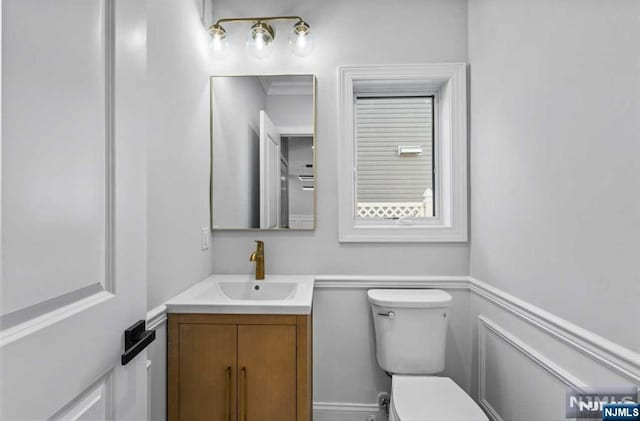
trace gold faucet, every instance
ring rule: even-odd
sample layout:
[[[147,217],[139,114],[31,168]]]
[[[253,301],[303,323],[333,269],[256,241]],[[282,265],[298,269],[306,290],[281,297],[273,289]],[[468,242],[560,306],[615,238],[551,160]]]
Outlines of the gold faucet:
[[[254,240],[257,244],[256,250],[250,256],[249,260],[256,263],[255,280],[264,280],[265,276],[264,257],[264,241]]]

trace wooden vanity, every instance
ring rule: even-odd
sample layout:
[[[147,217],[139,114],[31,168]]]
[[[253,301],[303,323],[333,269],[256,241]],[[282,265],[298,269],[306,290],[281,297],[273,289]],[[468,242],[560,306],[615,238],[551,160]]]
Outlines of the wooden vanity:
[[[312,315],[238,314],[193,314],[173,313],[168,315],[168,421],[312,421]]]

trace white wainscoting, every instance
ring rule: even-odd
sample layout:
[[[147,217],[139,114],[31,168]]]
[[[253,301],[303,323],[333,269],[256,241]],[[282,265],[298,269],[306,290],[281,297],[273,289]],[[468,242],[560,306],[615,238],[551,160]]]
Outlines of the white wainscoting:
[[[487,396],[487,377],[496,378],[498,374],[506,377],[507,382],[503,381],[499,388],[493,383],[493,395],[498,394],[500,400],[504,401],[507,394],[512,393],[517,396],[509,401],[518,402],[516,415],[534,414],[541,419],[561,419],[558,415],[563,413],[564,391],[568,388],[578,391],[582,391],[586,388],[586,384],[572,375],[538,352],[535,348],[516,337],[481,314],[478,318],[479,324],[478,369],[478,401],[485,411],[495,420],[504,420],[491,404]],[[533,393],[552,390],[558,392],[558,386],[561,386],[558,393],[549,400],[547,405],[538,407],[528,402],[527,397]],[[513,360],[518,362],[519,371],[511,371],[506,363]],[[488,362],[489,357],[500,363],[497,367],[491,366]],[[503,353],[493,352],[488,357],[489,349],[500,349],[501,344]],[[492,338],[499,341],[490,345]],[[552,384],[540,387],[548,381]]]
[[[469,288],[471,295],[470,323],[475,323],[473,346],[475,380],[472,392],[482,407],[493,420],[525,419],[529,418],[565,420],[565,395],[568,390],[583,390],[589,387],[604,387],[634,385],[640,388],[640,355],[591,332],[478,280],[469,277]]]
[[[166,420],[166,406],[167,356],[166,352],[167,348],[167,314],[165,305],[161,305],[154,308],[147,313],[147,329],[156,331],[156,340],[148,347],[147,356],[148,360],[147,369],[149,400],[148,415],[150,421],[162,421]]]
[[[377,414],[376,395],[380,392],[389,392],[390,380],[377,365],[375,358],[375,340],[366,293],[369,288],[437,288],[447,290],[454,298],[447,341],[447,366],[443,374],[451,377],[474,398],[493,420],[530,419],[563,419],[565,394],[569,388],[580,389],[591,386],[640,385],[640,355],[494,287],[468,276],[410,276],[318,275],[316,279],[314,299],[314,421],[365,421],[367,416]],[[150,366],[151,420],[164,421],[166,402],[166,308],[160,305],[148,313],[147,326],[157,330],[158,338],[149,351]]]
[[[640,384],[640,355],[620,345],[535,306],[474,278],[470,277],[469,282],[470,290],[475,294],[482,297],[523,320],[577,351],[616,372],[634,383]]]

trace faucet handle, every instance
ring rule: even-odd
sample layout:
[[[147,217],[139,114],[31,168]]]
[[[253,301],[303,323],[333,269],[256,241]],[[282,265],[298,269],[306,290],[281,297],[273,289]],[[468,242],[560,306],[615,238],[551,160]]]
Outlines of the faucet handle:
[[[254,240],[254,241],[257,245],[257,249],[260,249],[264,248],[264,242],[260,240]]]

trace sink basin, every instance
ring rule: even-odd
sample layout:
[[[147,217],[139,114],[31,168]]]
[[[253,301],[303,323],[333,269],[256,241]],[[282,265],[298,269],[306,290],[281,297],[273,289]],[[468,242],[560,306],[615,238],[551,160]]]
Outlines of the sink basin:
[[[222,313],[245,314],[310,314],[313,295],[314,277],[309,275],[267,275],[265,280],[257,281],[248,275],[212,275],[169,300],[166,304],[168,313]]]
[[[225,296],[233,300],[285,300],[293,298],[297,288],[297,284],[292,282],[268,283],[256,282],[251,283],[229,282],[222,281],[217,283],[218,287]]]

